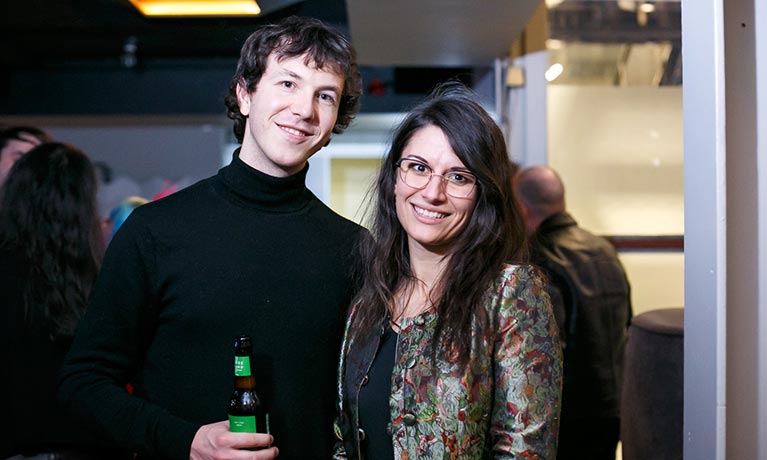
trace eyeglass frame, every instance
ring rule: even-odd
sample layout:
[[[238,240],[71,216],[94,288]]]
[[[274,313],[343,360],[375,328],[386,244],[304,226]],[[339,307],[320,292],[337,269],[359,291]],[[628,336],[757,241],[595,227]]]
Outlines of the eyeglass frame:
[[[440,177],[441,181],[445,188],[445,193],[454,198],[465,199],[470,198],[470,196],[474,190],[480,183],[475,174],[467,170],[455,169],[453,168],[449,169],[442,174],[434,173],[432,168],[427,164],[421,160],[410,157],[400,158],[395,164],[395,166],[399,171],[399,177],[409,187],[419,190],[426,189],[434,176]],[[450,180],[446,176],[447,174],[456,172],[467,176],[471,176],[474,180],[466,194],[462,196],[457,196],[448,192],[448,187]],[[420,165],[429,170],[429,176],[426,182],[423,186],[419,187],[412,185],[405,179],[410,169],[403,169],[402,164],[407,161]]]

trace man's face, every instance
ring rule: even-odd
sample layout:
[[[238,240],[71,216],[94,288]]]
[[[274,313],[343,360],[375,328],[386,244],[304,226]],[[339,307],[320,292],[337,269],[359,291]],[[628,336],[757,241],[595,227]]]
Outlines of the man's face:
[[[267,66],[255,90],[251,94],[242,86],[238,87],[237,95],[241,113],[247,117],[240,158],[247,164],[267,174],[278,177],[286,177],[302,170],[308,159],[327,143],[337,119],[339,104],[343,90],[344,78],[329,68],[317,69],[313,62],[305,63],[305,55],[278,61],[273,53],[268,59]]]
[[[12,139],[7,142],[5,147],[0,152],[0,184],[4,183],[7,176],[15,162],[23,155],[41,142],[36,137],[23,133],[19,136],[23,139]]]

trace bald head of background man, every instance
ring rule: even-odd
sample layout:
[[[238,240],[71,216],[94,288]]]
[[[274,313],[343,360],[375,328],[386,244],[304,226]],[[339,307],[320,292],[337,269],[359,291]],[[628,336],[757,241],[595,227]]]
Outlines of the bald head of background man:
[[[525,218],[527,232],[529,236],[535,233],[542,222],[551,216],[565,211],[565,196],[563,182],[557,173],[549,167],[543,166],[533,166],[522,169],[515,175],[514,186],[521,209]]]
[[[23,126],[11,126],[0,129],[0,186],[4,183],[7,176],[15,162],[23,155],[39,144],[50,140],[49,136],[43,131],[35,127]]]

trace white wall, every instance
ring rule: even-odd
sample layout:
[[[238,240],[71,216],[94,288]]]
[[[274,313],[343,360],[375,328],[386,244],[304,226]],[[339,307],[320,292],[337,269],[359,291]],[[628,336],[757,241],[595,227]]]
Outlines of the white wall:
[[[621,87],[548,85],[548,164],[559,172],[566,186],[568,208],[584,227],[601,234],[646,235],[673,234],[681,235],[684,231],[683,212],[683,164],[682,89],[678,87]]]
[[[685,164],[685,219],[688,227],[685,236],[685,282],[691,287],[685,294],[684,397],[684,456],[686,460],[725,460],[726,433],[725,426],[726,404],[726,285],[728,274],[726,268],[726,245],[725,128],[723,0],[699,1],[683,0],[682,11],[684,87]]]
[[[723,322],[726,328],[726,459],[767,458],[767,338],[767,257],[767,214],[767,178],[765,149],[767,109],[767,52],[764,33],[767,17],[764,0],[733,0],[724,2],[724,33],[726,161],[725,165],[726,189],[720,191],[726,199],[726,318]]]
[[[48,131],[55,140],[72,144],[82,150],[95,162],[104,162],[113,172],[113,182],[101,186],[99,192],[99,205],[101,214],[105,216],[110,210],[128,196],[135,195],[150,199],[167,185],[180,189],[215,173],[221,166],[221,151],[231,124],[218,122],[168,120],[116,119],[105,117],[97,121],[89,120],[78,121],[67,118],[38,120],[31,123]]]
[[[547,97],[548,129],[548,164],[560,173],[565,184],[568,209],[581,226],[597,234],[610,235],[680,235],[684,233],[682,90],[678,87],[630,87],[549,85]],[[684,255],[680,252],[624,252],[619,256],[627,271],[632,288],[632,299],[635,315],[652,309],[684,306]]]

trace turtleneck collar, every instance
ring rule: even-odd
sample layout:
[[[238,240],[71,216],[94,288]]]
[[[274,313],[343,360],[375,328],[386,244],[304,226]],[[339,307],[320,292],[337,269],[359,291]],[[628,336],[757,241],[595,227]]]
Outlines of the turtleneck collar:
[[[258,209],[276,212],[291,212],[299,210],[311,201],[313,196],[305,186],[305,180],[308,169],[308,163],[300,172],[284,178],[271,176],[253,168],[242,161],[239,156],[240,151],[239,147],[234,153],[230,164],[219,171],[218,175],[229,192],[241,203]]]

